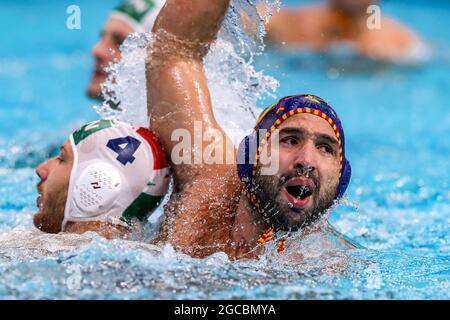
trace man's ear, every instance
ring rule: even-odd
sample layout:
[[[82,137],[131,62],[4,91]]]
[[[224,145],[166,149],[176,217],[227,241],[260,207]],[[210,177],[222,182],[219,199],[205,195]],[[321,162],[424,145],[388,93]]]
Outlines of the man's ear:
[[[342,168],[342,174],[339,183],[336,198],[338,199],[342,197],[343,197],[350,182],[351,175],[352,171],[350,163],[347,159],[344,159],[343,165]]]

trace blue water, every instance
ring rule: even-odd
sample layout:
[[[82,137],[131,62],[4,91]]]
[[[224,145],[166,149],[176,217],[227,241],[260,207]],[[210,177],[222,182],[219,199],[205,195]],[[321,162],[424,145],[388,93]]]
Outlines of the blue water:
[[[450,4],[446,1],[418,1],[389,1],[383,7],[383,13],[396,17],[415,29],[431,45],[433,56],[429,61],[415,66],[399,66],[371,63],[340,53],[325,55],[269,50],[256,60],[256,66],[281,81],[277,96],[307,92],[322,96],[338,110],[346,130],[347,152],[354,171],[347,204],[338,207],[330,216],[330,221],[339,230],[367,248],[354,251],[347,273],[333,275],[313,269],[253,261],[228,262],[220,253],[204,260],[174,254],[168,247],[160,254],[119,241],[107,241],[99,237],[75,250],[57,251],[47,257],[35,257],[21,246],[9,250],[0,248],[0,298],[169,298],[180,299],[187,298],[366,299],[450,299],[450,141],[448,137],[450,125],[450,41],[447,24],[450,18]],[[0,243],[15,229],[22,238],[29,237],[36,196],[34,167],[54,151],[52,146],[62,142],[70,131],[79,124],[97,117],[84,93],[93,62],[89,52],[109,11],[118,1],[77,1],[82,11],[82,29],[70,31],[65,27],[67,0],[21,1],[3,0],[0,4],[0,142]],[[81,287],[75,290],[67,287],[67,280],[73,273],[73,266],[81,273]]]

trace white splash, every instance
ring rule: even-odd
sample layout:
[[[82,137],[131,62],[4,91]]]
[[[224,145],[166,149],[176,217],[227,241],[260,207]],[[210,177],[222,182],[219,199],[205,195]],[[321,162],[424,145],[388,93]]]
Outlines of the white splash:
[[[103,238],[93,232],[86,232],[82,234],[68,233],[51,234],[42,232],[35,228],[28,228],[23,226],[19,226],[7,232],[0,234],[0,262],[34,260],[49,257],[56,257],[78,250],[91,250],[94,245],[106,241],[124,250],[141,250],[158,256],[162,251],[159,247],[142,241],[134,241],[118,239],[110,241]]]
[[[257,107],[257,101],[265,95],[273,95],[278,86],[278,81],[253,67],[253,57],[260,54],[264,48],[263,38],[264,34],[264,23],[274,9],[278,8],[280,4],[279,0],[233,0],[217,40],[212,47],[205,59],[205,70],[211,94],[215,116],[218,121],[233,142],[238,143],[242,137],[252,129],[261,110]],[[104,85],[103,90],[106,101],[102,106],[93,106],[102,118],[121,120],[139,126],[148,127],[145,67],[146,49],[151,38],[151,34],[131,34],[121,47],[122,58],[118,63],[109,67],[110,76]],[[263,17],[256,11],[257,4],[265,5],[268,13]],[[120,103],[120,107],[116,109],[110,107],[111,103],[116,104]],[[243,29],[244,20],[247,26],[248,34]],[[249,19],[242,19],[246,15]]]

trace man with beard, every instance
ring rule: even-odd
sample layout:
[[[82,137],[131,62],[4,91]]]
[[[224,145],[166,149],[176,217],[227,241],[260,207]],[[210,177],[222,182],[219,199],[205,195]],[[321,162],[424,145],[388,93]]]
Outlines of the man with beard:
[[[151,127],[157,134],[167,153],[171,156],[174,181],[173,193],[165,209],[165,220],[162,225],[159,241],[168,241],[177,248],[193,256],[202,257],[222,250],[233,258],[255,257],[263,251],[264,244],[290,231],[313,229],[319,219],[335,201],[343,196],[349,182],[351,173],[350,165],[345,156],[345,141],[343,129],[335,111],[321,98],[311,95],[297,95],[283,98],[265,110],[260,117],[252,134],[244,139],[239,148],[237,162],[232,151],[232,163],[225,161],[211,161],[219,150],[227,150],[230,143],[214,117],[206,79],[203,68],[203,59],[216,36],[229,5],[229,0],[168,0],[159,15],[153,29],[155,40],[148,49],[147,70],[148,109]],[[171,138],[176,130],[187,132],[194,138],[196,122],[202,123],[204,133],[214,137],[211,141],[196,142],[187,149],[191,161],[178,161],[178,142]],[[270,176],[266,175],[262,156],[269,150],[279,168]],[[286,249],[283,239],[278,239],[278,253]],[[353,246],[343,238],[338,238],[345,247]],[[199,155],[203,157],[203,161],[196,161]]]
[[[123,122],[101,120],[87,124],[71,134],[61,147],[59,155],[44,162],[37,167],[36,172],[41,180],[37,187],[39,195],[37,202],[39,210],[33,217],[34,225],[43,232],[50,233],[68,232],[73,233],[95,232],[107,238],[132,238],[139,236],[142,223],[157,207],[168,188],[169,172],[167,161],[158,141],[148,129],[133,127]]]

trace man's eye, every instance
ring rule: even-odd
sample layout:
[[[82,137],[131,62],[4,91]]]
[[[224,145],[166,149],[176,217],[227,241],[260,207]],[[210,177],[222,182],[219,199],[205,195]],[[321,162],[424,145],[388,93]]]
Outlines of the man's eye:
[[[318,146],[319,150],[320,150],[326,153],[330,154],[334,154],[334,151],[332,147],[328,145],[320,145]]]
[[[124,41],[125,39],[126,38],[122,36],[117,34],[113,34],[115,35],[112,35],[112,39],[114,43],[117,47],[120,47]]]
[[[290,145],[294,145],[299,143],[299,141],[296,137],[290,136],[286,137],[284,137],[281,139],[281,143]]]
[[[63,156],[57,156],[57,159],[59,163],[61,163],[65,160],[61,157]]]

